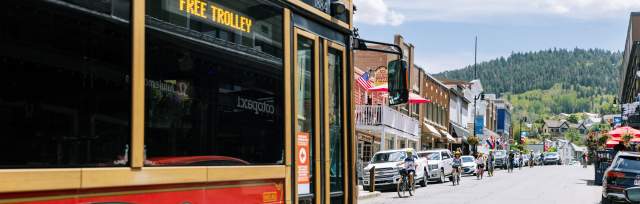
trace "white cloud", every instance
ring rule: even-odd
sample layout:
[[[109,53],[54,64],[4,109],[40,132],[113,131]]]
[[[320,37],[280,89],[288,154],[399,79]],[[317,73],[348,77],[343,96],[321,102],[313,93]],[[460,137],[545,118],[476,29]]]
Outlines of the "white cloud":
[[[397,25],[407,21],[424,21],[458,22],[499,21],[516,21],[523,18],[540,17],[559,17],[577,19],[596,19],[628,17],[629,12],[640,10],[640,0],[356,0],[355,3],[358,9],[355,16],[355,22],[379,25]]]
[[[403,14],[390,9],[387,5],[383,0],[355,0],[355,4],[357,8],[356,14],[353,20],[359,23],[363,23],[375,25],[389,25],[396,26],[402,24],[405,18]]]

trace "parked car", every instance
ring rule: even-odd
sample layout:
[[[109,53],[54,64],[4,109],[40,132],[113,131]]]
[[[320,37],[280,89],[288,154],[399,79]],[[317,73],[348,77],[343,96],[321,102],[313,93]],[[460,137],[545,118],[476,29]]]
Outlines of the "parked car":
[[[613,159],[611,164],[604,173],[602,181],[602,204],[607,204],[619,201],[625,201],[625,196],[623,192],[624,189],[640,185],[640,153],[636,152],[619,152]]]
[[[415,152],[413,149],[399,149],[395,150],[391,150],[381,151],[374,154],[371,161],[364,169],[364,175],[363,180],[364,190],[368,190],[370,184],[369,171],[371,168],[375,167],[375,184],[376,188],[392,187],[394,188],[401,178],[400,171],[403,167],[404,161],[407,156],[407,151],[414,152],[413,156],[417,165],[416,169],[416,173],[414,181],[423,187],[427,185],[428,179],[427,162],[426,158],[420,157]]]
[[[462,161],[462,173],[464,174],[468,174],[475,175],[476,173],[477,165],[475,162],[475,158],[472,156],[463,156],[461,157]]]
[[[496,168],[500,168],[505,169],[507,168],[507,165],[508,155],[506,150],[495,150],[493,154],[494,156],[494,164]]]
[[[557,165],[561,165],[561,160],[560,155],[556,152],[545,152],[544,155],[544,162],[543,160],[544,165],[553,164]]]
[[[429,176],[427,177],[431,181],[436,181],[441,183],[446,181],[446,180],[452,173],[452,169],[451,164],[453,159],[453,155],[450,150],[444,149],[433,149],[435,150],[419,151],[418,155],[427,159]]]

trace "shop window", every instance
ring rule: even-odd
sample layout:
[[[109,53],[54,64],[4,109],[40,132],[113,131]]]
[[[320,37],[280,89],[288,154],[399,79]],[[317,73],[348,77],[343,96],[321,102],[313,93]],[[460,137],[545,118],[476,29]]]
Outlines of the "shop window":
[[[284,95],[283,91],[282,44],[282,10],[260,1],[237,0],[200,1],[201,8],[195,8],[179,0],[166,0],[154,1],[148,0],[147,5],[146,56],[145,138],[146,166],[186,166],[282,164],[284,155],[283,110]]]
[[[69,1],[65,2],[59,1],[6,1],[0,9],[0,75],[0,127],[3,136],[0,145],[0,168],[51,168],[74,167],[126,166],[128,162],[130,136],[131,96],[131,36],[129,20],[129,3],[125,1],[108,1]]]

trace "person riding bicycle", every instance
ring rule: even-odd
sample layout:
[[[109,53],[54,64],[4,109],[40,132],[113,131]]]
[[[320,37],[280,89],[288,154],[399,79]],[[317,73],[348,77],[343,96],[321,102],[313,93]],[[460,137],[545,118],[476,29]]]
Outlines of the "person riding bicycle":
[[[459,173],[460,173],[460,169],[459,169],[462,165],[461,153],[457,151],[454,154],[454,156],[452,164],[453,170],[458,172]]]
[[[413,156],[413,152],[409,150],[406,153],[407,156],[406,157],[404,160],[403,170],[405,171],[406,175],[410,176],[409,177],[409,182],[412,183],[413,183],[413,179],[415,175],[415,172],[417,165]]]
[[[481,179],[483,176],[484,164],[484,160],[483,155],[482,153],[478,153],[478,154],[475,161],[477,166],[477,168],[476,173],[478,178]]]

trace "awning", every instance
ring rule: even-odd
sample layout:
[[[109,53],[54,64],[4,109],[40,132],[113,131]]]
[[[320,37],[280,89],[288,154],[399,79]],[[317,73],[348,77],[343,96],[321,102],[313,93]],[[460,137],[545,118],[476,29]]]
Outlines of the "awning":
[[[441,131],[442,135],[446,136],[446,137],[449,142],[454,143],[456,142],[456,139],[446,131],[442,130]]]
[[[428,103],[432,101],[428,99],[426,99],[422,97],[417,94],[413,93],[409,93],[409,99],[408,103],[413,104]]]
[[[438,137],[441,137],[442,136],[436,128],[430,125],[425,122],[423,122],[423,125],[427,128],[423,129],[423,130],[428,133]]]
[[[465,139],[470,135],[469,131],[462,127],[456,124],[452,123],[450,123],[452,126],[456,134],[459,138],[463,138]]]

